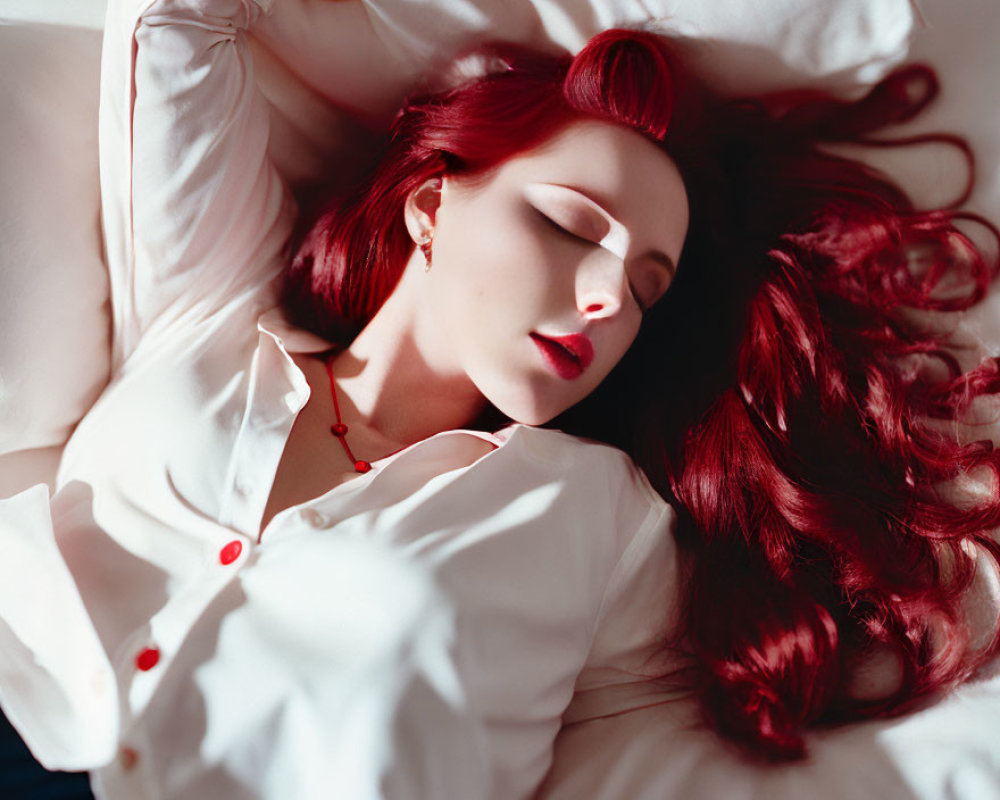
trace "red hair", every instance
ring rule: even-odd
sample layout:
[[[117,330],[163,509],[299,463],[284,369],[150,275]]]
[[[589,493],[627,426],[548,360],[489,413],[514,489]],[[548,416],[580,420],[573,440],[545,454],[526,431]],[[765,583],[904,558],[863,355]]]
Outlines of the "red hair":
[[[1000,364],[994,359],[964,376],[936,333],[911,322],[904,309],[963,310],[981,299],[997,268],[954,223],[963,215],[953,211],[919,212],[892,181],[859,163],[817,149],[818,142],[864,141],[883,126],[917,115],[938,90],[931,70],[910,66],[885,79],[860,101],[845,102],[820,94],[788,94],[753,100],[722,101],[682,69],[664,39],[644,33],[611,30],[595,38],[572,60],[503,47],[492,52],[507,68],[442,94],[414,99],[400,112],[384,157],[366,183],[322,215],[291,263],[286,301],[297,322],[335,341],[346,341],[370,319],[395,284],[413,247],[402,221],[405,197],[426,179],[441,174],[480,174],[540,144],[577,118],[596,118],[627,126],[660,143],[680,167],[689,196],[691,224],[676,278],[665,298],[647,315],[635,345],[595,394],[552,423],[568,431],[618,444],[632,454],[662,494],[679,509],[678,539],[688,567],[684,638],[667,643],[691,654],[690,678],[709,724],[750,753],[777,759],[803,755],[802,731],[808,725],[886,714],[966,677],[999,647],[997,638],[975,651],[961,604],[976,568],[976,551],[1000,557],[989,531],[1000,524],[1000,461],[990,442],[960,442],[952,426],[977,397],[1000,390]],[[857,666],[879,649],[893,653],[901,669],[898,685],[875,700],[853,697],[848,687]],[[941,487],[966,473],[984,468],[993,474],[992,492],[976,505],[955,500]]]
[[[962,442],[954,431],[976,398],[1000,390],[1000,361],[991,359],[964,376],[938,333],[913,321],[911,310],[963,311],[981,300],[998,268],[955,224],[962,217],[980,222],[997,239],[997,229],[977,217],[952,211],[918,211],[895,184],[862,164],[818,150],[817,142],[862,141],[881,126],[913,116],[932,99],[938,87],[932,71],[915,65],[887,77],[863,100],[849,104],[818,95],[726,104],[707,113],[705,152],[724,168],[707,187],[689,183],[699,202],[674,286],[646,322],[639,340],[607,383],[558,423],[568,430],[591,434],[600,420],[619,420],[596,434],[629,450],[680,515],[679,539],[689,570],[684,640],[705,718],[747,752],[772,760],[801,757],[806,726],[888,714],[967,677],[999,648],[995,629],[988,644],[974,648],[962,603],[982,554],[996,567],[1000,551],[990,534],[1000,523],[1000,457],[989,441]],[[899,682],[873,699],[853,696],[850,687],[859,665],[888,652],[899,666]],[[959,501],[946,488],[976,471],[989,473],[989,492],[977,502]]]
[[[406,197],[427,179],[441,175],[483,175],[511,158],[536,148],[572,122],[583,119],[598,119],[624,125],[655,141],[663,141],[675,102],[669,54],[660,38],[650,34],[615,30],[596,36],[578,58],[547,56],[504,44],[490,49],[489,58],[504,67],[447,92],[412,98],[400,111],[391,130],[389,143],[373,172],[351,196],[337,198],[319,218],[298,249],[285,279],[285,303],[295,320],[333,341],[348,342],[372,316],[395,286],[414,246],[402,220]]]

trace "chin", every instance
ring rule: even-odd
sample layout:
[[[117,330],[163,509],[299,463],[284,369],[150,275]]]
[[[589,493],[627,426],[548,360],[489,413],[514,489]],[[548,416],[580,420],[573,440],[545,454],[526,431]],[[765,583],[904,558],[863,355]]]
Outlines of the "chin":
[[[502,414],[513,422],[533,426],[539,426],[549,422],[566,410],[579,399],[574,397],[570,403],[564,393],[554,392],[550,379],[544,375],[542,380],[524,380],[519,376],[504,376],[506,379],[477,384],[484,398]]]
[[[513,422],[531,426],[541,426],[553,419],[557,415],[539,416],[515,415],[507,415],[511,420]]]
[[[522,405],[514,407],[514,404],[508,404],[508,408],[499,404],[494,404],[497,409],[513,422],[531,426],[539,426],[549,422],[565,410],[563,407],[555,408],[526,407]]]

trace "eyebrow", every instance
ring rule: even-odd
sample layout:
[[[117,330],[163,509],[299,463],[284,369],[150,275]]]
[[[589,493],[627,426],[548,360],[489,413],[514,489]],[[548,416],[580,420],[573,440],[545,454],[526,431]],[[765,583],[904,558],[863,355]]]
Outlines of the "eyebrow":
[[[549,185],[570,191],[581,196],[609,219],[627,230],[627,226],[620,222],[615,215],[610,212],[607,202],[603,202],[588,191],[576,186],[558,183],[551,183]],[[675,276],[677,269],[675,262],[664,252],[655,248],[644,253],[641,257],[650,259],[667,269],[671,276]]]

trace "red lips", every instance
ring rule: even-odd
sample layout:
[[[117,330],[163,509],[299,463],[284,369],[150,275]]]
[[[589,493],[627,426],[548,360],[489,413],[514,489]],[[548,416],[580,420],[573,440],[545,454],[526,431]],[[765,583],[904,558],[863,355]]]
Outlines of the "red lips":
[[[531,337],[541,352],[546,362],[560,378],[569,380],[577,378],[583,373],[593,360],[594,352],[593,344],[585,334],[570,334],[565,336],[551,337],[532,332]]]

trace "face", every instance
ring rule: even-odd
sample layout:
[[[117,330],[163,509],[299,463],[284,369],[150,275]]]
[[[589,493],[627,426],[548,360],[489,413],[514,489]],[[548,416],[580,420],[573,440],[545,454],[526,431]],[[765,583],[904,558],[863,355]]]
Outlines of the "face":
[[[438,366],[465,374],[482,396],[513,420],[535,425],[548,421],[592,392],[623,356],[638,333],[643,313],[664,295],[674,276],[688,225],[688,204],[681,177],[674,163],[653,144],[629,129],[596,121],[575,122],[537,150],[508,161],[487,176],[473,179],[445,178],[432,203],[407,207],[407,223],[416,240],[421,225],[434,227],[432,269],[423,274],[423,259],[415,253],[421,275],[417,330],[420,349]]]

